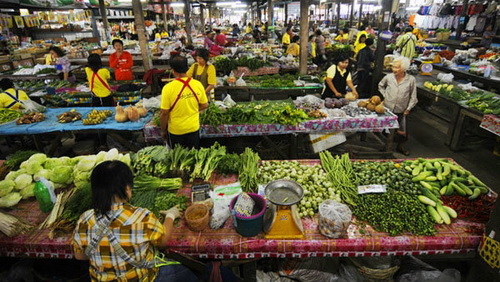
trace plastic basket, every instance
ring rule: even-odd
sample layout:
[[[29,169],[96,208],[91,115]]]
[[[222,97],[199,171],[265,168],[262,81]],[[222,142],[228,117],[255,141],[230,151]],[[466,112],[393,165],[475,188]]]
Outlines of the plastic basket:
[[[266,210],[266,200],[261,196],[257,194],[253,193],[247,193],[255,202],[255,209],[260,211],[256,214],[251,216],[243,216],[235,214],[235,212],[233,208],[237,200],[238,196],[233,198],[230,204],[230,211],[234,218],[234,223],[236,231],[241,235],[245,237],[252,237],[258,235],[263,229],[263,220],[264,214]]]
[[[185,219],[189,229],[192,231],[197,232],[202,231],[206,228],[208,227],[209,219],[209,210],[207,206],[199,204],[194,204],[187,208],[187,209],[185,213]],[[190,214],[195,213],[196,212],[202,213],[205,215],[200,218],[196,219],[189,219]]]

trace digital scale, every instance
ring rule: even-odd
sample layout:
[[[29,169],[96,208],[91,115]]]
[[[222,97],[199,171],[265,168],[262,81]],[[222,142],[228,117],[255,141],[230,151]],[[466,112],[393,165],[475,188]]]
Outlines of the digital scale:
[[[269,202],[268,207],[264,216],[264,230],[266,239],[303,239],[304,235],[302,222],[298,213],[296,204],[301,200],[304,194],[303,189],[298,183],[288,180],[277,180],[271,182],[266,186],[264,191],[266,198]]]
[[[420,67],[421,71],[421,75],[431,75],[433,68],[432,62],[428,61],[423,61]]]

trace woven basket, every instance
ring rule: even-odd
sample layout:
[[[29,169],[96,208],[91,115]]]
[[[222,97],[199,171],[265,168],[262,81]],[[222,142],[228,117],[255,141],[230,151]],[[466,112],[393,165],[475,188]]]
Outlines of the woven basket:
[[[187,208],[187,209],[185,213],[185,219],[190,230],[196,232],[203,231],[207,226],[208,228],[209,218],[209,210],[207,206],[199,204],[194,204]],[[189,219],[190,217],[193,213],[200,213],[204,214],[203,216],[197,219]]]
[[[350,258],[349,259],[356,267],[359,272],[365,277],[369,279],[380,279],[378,280],[387,279],[392,279],[393,275],[399,270],[400,266],[398,265],[392,266],[388,268],[384,269],[377,269],[371,268],[364,266],[358,261],[356,259]],[[400,264],[398,260],[395,260],[396,264]]]

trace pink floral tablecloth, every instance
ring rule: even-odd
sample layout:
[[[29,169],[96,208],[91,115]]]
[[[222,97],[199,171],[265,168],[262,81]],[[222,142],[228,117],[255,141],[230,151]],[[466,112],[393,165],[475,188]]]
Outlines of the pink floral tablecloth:
[[[201,232],[193,232],[188,229],[184,220],[177,221],[172,238],[168,243],[167,251],[182,253],[195,257],[214,259],[241,259],[271,257],[294,257],[363,256],[456,254],[476,251],[483,234],[484,224],[471,222],[466,220],[454,220],[451,225],[436,225],[437,233],[433,236],[416,236],[408,233],[400,236],[391,237],[387,233],[375,231],[372,227],[355,220],[349,225],[346,237],[341,239],[330,239],[320,234],[318,230],[318,221],[317,217],[302,219],[305,235],[304,240],[277,240],[265,239],[262,233],[255,237],[245,238],[236,233],[232,219],[228,219],[222,228],[217,230],[207,229]],[[69,259],[73,258],[71,250],[71,233],[63,234],[50,239],[48,230],[40,230],[36,228],[30,233],[11,238],[0,233],[0,256],[19,257],[36,257]],[[14,209],[9,212],[36,226],[43,221],[47,215],[41,213],[35,201],[23,201]],[[224,176],[214,174],[210,180],[212,185],[222,185],[237,181],[236,175]],[[188,195],[190,190],[190,184],[186,184],[178,193]],[[320,160],[298,160],[304,164],[317,164]]]
[[[484,115],[480,125],[480,127],[484,129],[489,131],[498,136],[500,136],[500,117],[496,115],[490,114],[486,115]]]
[[[296,125],[266,124],[243,124],[237,125],[229,124],[221,125],[216,127],[207,125],[202,125],[200,131],[201,137],[209,138],[212,137],[232,137],[245,136],[268,135],[275,135],[297,133],[311,133],[345,131],[380,131],[385,129],[398,128],[397,116],[390,114],[371,117],[355,118],[342,118],[328,119],[312,120],[300,123]],[[150,122],[143,129],[146,142],[151,142],[161,140],[161,130]]]

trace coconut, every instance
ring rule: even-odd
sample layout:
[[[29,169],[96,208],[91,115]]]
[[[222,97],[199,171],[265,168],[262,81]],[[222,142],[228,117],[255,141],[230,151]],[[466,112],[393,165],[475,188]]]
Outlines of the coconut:
[[[375,109],[376,113],[381,114],[385,113],[385,108],[383,104],[380,104],[376,106]]]
[[[381,103],[381,99],[380,97],[375,95],[374,97],[373,95],[370,99],[370,102],[375,105],[379,105]]]
[[[376,105],[372,104],[373,103],[368,103],[366,107],[367,109],[371,111],[375,111]]]
[[[367,106],[368,102],[366,101],[362,101],[364,100],[358,102],[358,107],[365,108]]]

